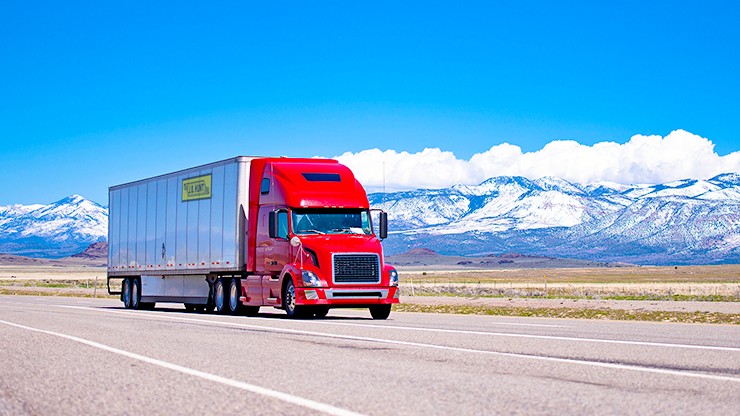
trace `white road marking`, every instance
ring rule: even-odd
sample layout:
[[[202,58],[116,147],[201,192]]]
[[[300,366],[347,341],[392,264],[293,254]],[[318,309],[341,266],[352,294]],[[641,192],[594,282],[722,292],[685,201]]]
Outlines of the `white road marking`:
[[[512,353],[464,348],[414,342],[355,336],[290,329],[212,320],[169,316],[160,315],[156,313],[137,311],[105,310],[93,308],[58,305],[54,306],[76,309],[84,309],[122,315],[141,316],[156,319],[235,327],[273,332],[315,336],[329,338],[407,346],[423,348],[470,353],[530,359],[542,361],[584,365],[605,368],[644,372],[677,376],[700,378],[718,381],[740,382],[740,378],[658,368],[634,365],[609,363],[588,360],[552,357],[517,353]],[[575,337],[570,340],[580,340]]]
[[[569,341],[595,343],[660,347],[688,349],[710,350],[740,352],[740,348],[734,347],[711,346],[703,345],[680,344],[640,341],[616,340],[573,337],[508,333],[464,330],[444,329],[390,325],[380,324],[376,325],[372,324],[318,321],[310,321],[311,324],[376,328],[425,332],[461,334],[504,337]],[[108,311],[90,307],[82,307],[66,305],[50,305],[55,307]],[[276,322],[274,318],[249,317],[249,321],[258,320],[272,322]],[[215,322],[217,321],[204,320],[208,322]]]
[[[646,346],[654,346],[675,348],[702,349],[726,351],[736,351],[740,352],[740,348],[731,347],[709,346],[685,344],[675,344],[654,342],[599,339],[572,337],[541,335],[523,334],[492,332],[481,331],[461,330],[415,327],[387,325],[377,325],[353,323],[332,322],[320,321],[312,321],[311,323],[330,325],[337,325],[380,328],[396,329],[412,331],[451,333],[478,335],[484,335],[505,337],[528,338],[555,340],[576,341],[597,343],[618,344]]]
[[[554,328],[572,328],[568,325],[550,324],[517,323],[513,322],[492,321],[487,323],[487,324],[499,326],[512,326],[531,327]],[[336,315],[332,314],[332,318],[357,318],[359,315]],[[344,323],[338,322],[312,321],[313,323],[332,324],[341,325]],[[274,320],[273,318],[250,317],[250,319],[255,319]],[[358,325],[369,325],[367,324],[355,324]],[[396,313],[401,313],[399,312],[393,312]],[[354,324],[348,324],[351,325],[356,325]]]
[[[532,327],[553,328],[569,328],[572,327],[568,325],[552,324],[538,324],[528,323],[510,322],[494,321],[488,323],[492,325],[503,326]],[[339,325],[355,325],[360,326],[362,325],[373,326],[375,325],[361,324],[355,324],[336,322],[312,321],[312,323],[330,324]],[[250,317],[250,320],[257,320],[274,321],[274,318],[254,317]],[[342,316],[332,315],[332,317],[341,318],[357,318],[359,315],[346,315]],[[9,303],[33,305],[37,305],[37,303],[9,302]],[[77,303],[89,304],[88,300],[80,300],[74,302]],[[62,307],[70,305],[48,305],[51,306]],[[414,328],[412,327],[399,327],[402,328]],[[392,327],[391,325],[386,327]],[[423,328],[419,329],[423,331]]]
[[[66,339],[143,362],[215,382],[279,400],[328,414],[342,416],[358,416],[362,414],[345,409],[282,392],[235,380],[208,373],[160,360],[120,349],[78,337],[0,320],[0,323],[10,326],[30,331],[41,333]]]

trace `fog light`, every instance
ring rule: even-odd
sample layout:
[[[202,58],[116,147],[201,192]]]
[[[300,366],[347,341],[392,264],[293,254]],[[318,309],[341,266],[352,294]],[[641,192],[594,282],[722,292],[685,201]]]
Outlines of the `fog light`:
[[[318,300],[319,298],[319,296],[316,290],[305,290],[305,296],[307,300]]]

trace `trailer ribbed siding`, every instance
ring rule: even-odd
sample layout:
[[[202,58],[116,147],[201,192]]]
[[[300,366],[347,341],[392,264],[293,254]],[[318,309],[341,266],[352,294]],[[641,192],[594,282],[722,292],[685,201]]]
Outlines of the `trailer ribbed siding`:
[[[246,226],[248,211],[248,187],[251,157],[238,157],[109,188],[109,227],[108,276],[117,276],[204,274],[208,272],[242,272],[245,264]]]

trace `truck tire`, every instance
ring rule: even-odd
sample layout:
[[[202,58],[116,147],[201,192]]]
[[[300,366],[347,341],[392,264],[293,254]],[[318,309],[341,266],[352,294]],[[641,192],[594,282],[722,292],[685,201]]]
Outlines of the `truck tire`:
[[[122,284],[121,299],[126,309],[131,309],[131,278],[124,278]]]
[[[320,307],[315,307],[313,311],[316,318],[325,318],[327,315],[329,311],[329,307],[318,306]]]
[[[388,304],[389,305],[374,305],[369,308],[372,318],[376,320],[384,320],[388,318],[390,314],[392,305]]]
[[[139,278],[131,278],[131,286],[130,284],[131,289],[130,304],[132,309],[136,310],[141,309],[141,305],[140,301],[141,297],[141,284]]]
[[[228,301],[226,293],[226,285],[223,278],[218,278],[214,284],[214,301],[216,312],[219,314],[226,314],[228,311]]]
[[[228,306],[228,310],[229,314],[233,315],[237,315],[243,312],[243,306],[240,300],[241,294],[241,282],[239,278],[235,278],[231,280],[229,285]]]
[[[295,287],[291,277],[286,275],[286,284],[284,285],[283,296],[283,307],[285,311],[289,318],[298,319],[305,318],[307,314],[305,308],[300,306],[297,306],[295,302]]]

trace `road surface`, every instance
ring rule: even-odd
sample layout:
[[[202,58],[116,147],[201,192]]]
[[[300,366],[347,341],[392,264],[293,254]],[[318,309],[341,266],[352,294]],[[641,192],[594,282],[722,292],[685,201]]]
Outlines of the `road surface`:
[[[17,296],[0,296],[0,414],[16,415],[141,414],[315,414],[420,415],[441,414],[738,414],[740,407],[740,327],[736,326],[393,313],[388,321],[373,321],[364,310],[332,310],[326,320],[287,320],[283,312],[265,307],[258,318],[192,314],[177,305],[151,311],[127,311],[115,300]]]

